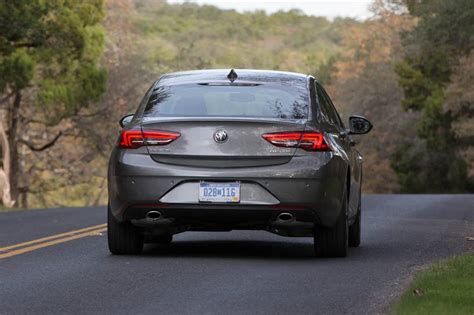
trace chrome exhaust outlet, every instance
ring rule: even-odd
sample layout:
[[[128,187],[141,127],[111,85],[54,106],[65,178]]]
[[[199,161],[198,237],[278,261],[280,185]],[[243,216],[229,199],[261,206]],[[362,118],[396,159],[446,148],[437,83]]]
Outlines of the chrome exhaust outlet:
[[[278,220],[285,222],[293,221],[294,219],[294,218],[293,214],[287,212],[283,212],[278,215]]]
[[[159,220],[162,216],[161,212],[154,210],[152,210],[146,213],[146,219],[153,221]]]

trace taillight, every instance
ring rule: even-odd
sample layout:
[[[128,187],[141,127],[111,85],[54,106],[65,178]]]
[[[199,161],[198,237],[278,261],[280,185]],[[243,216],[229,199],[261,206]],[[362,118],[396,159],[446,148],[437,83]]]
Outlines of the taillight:
[[[330,148],[328,146],[322,133],[314,132],[282,132],[280,133],[274,133],[266,134],[262,135],[263,138],[274,145],[280,147],[296,147],[301,148],[307,151],[330,151]]]
[[[173,132],[155,131],[128,130],[127,130],[124,130],[120,136],[119,145],[120,148],[127,148],[132,149],[140,147],[144,145],[165,145],[170,143],[180,137],[180,133]]]

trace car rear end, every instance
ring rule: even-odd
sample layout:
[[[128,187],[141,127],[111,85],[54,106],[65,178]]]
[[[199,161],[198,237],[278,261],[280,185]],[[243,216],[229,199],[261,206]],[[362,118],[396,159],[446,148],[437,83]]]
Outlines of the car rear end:
[[[314,110],[315,102],[312,95],[310,77],[298,74],[236,70],[236,78],[229,78],[226,71],[201,71],[172,74],[161,78],[148,92],[132,121],[122,132],[109,164],[109,205],[111,214],[118,222],[129,222],[146,235],[174,234],[185,231],[225,231],[235,229],[260,229],[287,236],[312,236],[315,225],[330,226],[335,223],[339,215],[347,165],[320,127]]]

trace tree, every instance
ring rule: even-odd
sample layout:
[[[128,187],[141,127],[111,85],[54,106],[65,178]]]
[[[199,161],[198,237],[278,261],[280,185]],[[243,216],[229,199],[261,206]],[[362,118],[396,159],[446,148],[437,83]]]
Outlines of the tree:
[[[369,135],[354,138],[358,142],[357,149],[363,153],[364,159],[364,191],[375,193],[397,192],[401,189],[397,183],[397,177],[390,164],[390,159],[397,147],[397,143],[410,141],[410,136],[415,132],[413,125],[416,115],[402,111],[399,104],[404,94],[397,82],[398,77],[393,70],[393,62],[401,58],[400,52],[401,48],[399,30],[408,28],[414,23],[412,18],[395,14],[383,6],[384,3],[379,2],[374,5],[375,18],[359,25],[354,25],[346,29],[342,42],[342,53],[323,74],[330,73],[329,91],[345,123],[349,115],[356,114],[363,115],[374,123],[374,128]]]
[[[42,152],[52,147],[68,133],[58,128],[71,123],[67,121],[93,101],[97,101],[105,90],[106,72],[98,66],[97,61],[103,50],[104,34],[100,23],[104,17],[103,0],[76,1],[72,0],[18,0],[14,1],[0,0],[0,106],[1,111],[0,132],[0,141],[2,152],[2,159],[0,177],[3,181],[2,203],[9,207],[16,205],[21,192],[26,192],[28,188],[25,182],[29,174],[25,174],[23,169],[26,164],[24,157],[27,152]]]
[[[464,192],[473,189],[467,174],[467,163],[459,154],[459,150],[461,143],[454,132],[453,125],[463,115],[446,109],[446,92],[454,70],[464,56],[468,56],[474,45],[472,38],[474,31],[474,3],[469,0],[446,1],[440,0],[426,0],[422,1],[406,0],[410,13],[419,19],[418,24],[411,31],[403,33],[405,55],[404,60],[397,64],[395,69],[399,77],[399,83],[405,93],[402,102],[403,109],[422,112],[422,116],[418,126],[418,140],[417,145],[402,146],[394,156],[392,164],[397,173],[404,191],[417,192]],[[472,101],[462,108],[465,114],[472,115]]]
[[[460,156],[467,164],[468,177],[474,178],[474,88],[474,50],[469,55],[461,58],[458,65],[454,68],[451,77],[451,81],[446,89],[446,100],[443,107],[443,111],[453,118],[452,130],[454,134],[456,145],[459,149]]]

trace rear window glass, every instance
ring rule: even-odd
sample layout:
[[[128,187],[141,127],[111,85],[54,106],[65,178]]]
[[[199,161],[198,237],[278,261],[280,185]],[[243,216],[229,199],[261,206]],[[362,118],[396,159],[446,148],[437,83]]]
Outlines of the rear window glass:
[[[150,98],[144,112],[144,117],[203,117],[221,116],[232,117],[261,117],[291,119],[300,119],[307,118],[309,102],[306,88],[294,86],[273,85],[220,85],[185,84],[181,85],[159,86]]]

